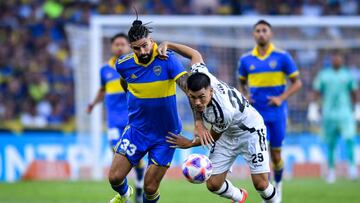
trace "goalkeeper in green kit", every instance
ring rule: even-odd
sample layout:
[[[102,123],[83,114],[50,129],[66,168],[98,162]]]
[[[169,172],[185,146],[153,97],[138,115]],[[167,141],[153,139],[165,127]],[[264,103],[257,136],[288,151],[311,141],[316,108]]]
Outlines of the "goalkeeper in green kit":
[[[343,64],[343,58],[338,52],[332,56],[332,67],[321,70],[318,74],[313,83],[314,95],[314,101],[310,103],[308,111],[308,120],[311,122],[319,122],[321,119],[322,127],[322,131],[326,143],[328,147],[328,166],[327,183],[334,183],[336,179],[335,170],[335,151],[339,136],[340,136],[345,140],[346,146],[346,152],[348,159],[348,177],[353,180],[357,178],[357,167],[356,167],[354,154],[355,148],[356,124],[355,118],[360,118],[360,105],[356,103],[356,92],[358,89],[358,84],[351,73]],[[319,107],[317,101],[321,100],[322,115],[320,118]]]

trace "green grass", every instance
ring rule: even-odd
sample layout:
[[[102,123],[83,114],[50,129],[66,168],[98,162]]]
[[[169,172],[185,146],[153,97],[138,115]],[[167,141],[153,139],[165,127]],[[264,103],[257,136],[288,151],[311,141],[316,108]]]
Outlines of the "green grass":
[[[3,203],[97,203],[106,203],[115,194],[106,182],[22,182],[10,184],[0,184],[0,202]],[[337,203],[341,202],[348,203],[360,203],[360,181],[352,182],[345,180],[340,180],[336,183],[332,185],[328,185],[322,180],[307,179],[303,180],[294,180],[284,182],[284,192],[283,203]],[[227,203],[231,201],[223,199],[216,196],[207,191],[204,185],[194,185],[189,183],[184,180],[175,181],[171,180],[166,180],[162,183],[161,190],[161,198],[160,203]],[[240,181],[233,181],[235,185],[245,187],[249,193],[249,197],[246,203],[261,202],[260,198],[249,180],[242,180]]]

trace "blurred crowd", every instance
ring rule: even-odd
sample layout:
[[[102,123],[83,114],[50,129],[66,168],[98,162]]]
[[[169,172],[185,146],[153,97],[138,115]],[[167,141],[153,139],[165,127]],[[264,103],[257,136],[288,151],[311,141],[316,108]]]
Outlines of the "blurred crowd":
[[[74,84],[73,67],[67,38],[63,27],[67,22],[87,26],[90,15],[103,14],[133,14],[133,6],[135,6],[141,14],[209,15],[313,15],[358,15],[360,11],[358,0],[300,0],[296,1],[284,0],[260,1],[244,0],[139,0],[81,0],[77,1],[69,0],[8,0],[0,2],[0,128],[15,126],[34,127],[58,127],[72,121],[75,113],[74,102]]]

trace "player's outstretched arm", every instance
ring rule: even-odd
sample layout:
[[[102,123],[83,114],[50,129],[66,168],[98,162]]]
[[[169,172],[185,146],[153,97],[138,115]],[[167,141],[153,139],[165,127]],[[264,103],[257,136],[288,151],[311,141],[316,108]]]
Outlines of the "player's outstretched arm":
[[[158,52],[161,57],[165,58],[167,57],[166,53],[167,49],[170,49],[181,55],[186,58],[190,59],[191,61],[191,65],[198,63],[204,63],[203,59],[200,53],[196,50],[192,48],[185,45],[180,44],[171,42],[164,41],[166,42],[163,42],[159,45]]]
[[[90,103],[87,108],[87,113],[89,113],[90,114],[95,106],[97,104],[103,101],[105,94],[105,87],[101,86],[103,87],[100,87],[94,100],[92,100],[94,101]]]
[[[169,147],[176,148],[186,149],[202,145],[201,140],[198,138],[194,140],[193,141],[186,138],[180,134],[177,135],[173,133],[169,132],[167,133],[170,135],[166,136],[166,141],[172,145]],[[211,130],[210,133],[213,138],[215,141],[219,139],[221,135],[221,134],[214,132],[216,131]]]

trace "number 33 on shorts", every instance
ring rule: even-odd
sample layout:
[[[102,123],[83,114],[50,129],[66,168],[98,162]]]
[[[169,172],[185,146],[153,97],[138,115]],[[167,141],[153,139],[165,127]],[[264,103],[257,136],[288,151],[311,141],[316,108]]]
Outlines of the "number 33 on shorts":
[[[120,146],[121,150],[129,156],[133,156],[135,153],[137,149],[137,148],[134,144],[130,143],[131,142],[127,139],[123,139],[121,142]]]

